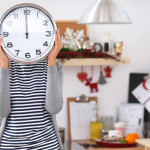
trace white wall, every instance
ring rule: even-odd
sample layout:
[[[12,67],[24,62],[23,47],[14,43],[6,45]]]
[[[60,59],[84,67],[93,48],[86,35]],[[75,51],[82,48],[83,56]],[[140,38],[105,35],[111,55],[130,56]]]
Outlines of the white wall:
[[[84,94],[88,96],[97,96],[99,100],[100,108],[100,115],[111,115],[116,116],[116,106],[121,102],[126,102],[128,97],[128,93],[129,73],[132,72],[141,72],[145,73],[150,72],[150,37],[150,16],[149,18],[150,10],[150,0],[117,0],[120,4],[126,11],[132,20],[133,24],[129,25],[89,25],[89,35],[91,39],[95,41],[99,40],[105,30],[110,30],[113,34],[115,40],[124,40],[124,48],[123,57],[131,57],[131,64],[127,65],[113,66],[112,78],[107,79],[108,84],[101,86],[99,84],[99,91],[101,92],[91,94],[89,91],[89,87],[87,87],[82,83],[78,80],[76,74],[82,69],[79,67],[64,67],[64,106],[61,112],[57,116],[58,125],[62,127],[67,127],[67,123],[66,100],[67,97],[75,97]],[[92,0],[49,0],[0,0],[0,16],[10,7],[19,3],[26,2],[30,2],[38,4],[47,9],[52,15],[56,20],[78,20],[86,8],[91,4]],[[94,80],[92,81],[97,81],[99,77],[99,67],[94,67]],[[86,67],[83,69],[87,72],[90,77],[91,74],[90,67]]]

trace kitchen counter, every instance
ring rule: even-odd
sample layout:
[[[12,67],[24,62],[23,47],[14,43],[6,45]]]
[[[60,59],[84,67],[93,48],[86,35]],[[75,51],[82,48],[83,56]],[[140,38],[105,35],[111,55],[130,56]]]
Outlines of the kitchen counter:
[[[150,150],[150,139],[136,139],[136,142],[144,146],[145,148],[145,150]]]
[[[87,149],[83,148],[83,146],[80,146],[79,143],[84,143],[82,142],[90,144],[95,144],[95,142],[90,140],[74,140],[70,142],[69,141],[65,141],[64,145],[64,149],[67,150],[113,150],[111,149],[118,150],[145,150],[144,146],[139,145],[135,147],[123,148],[114,148],[100,147],[96,148],[90,147]]]
[[[83,147],[76,143],[72,141],[71,142],[67,141],[64,141],[66,142],[62,145],[64,145],[64,149],[67,150],[85,150]]]

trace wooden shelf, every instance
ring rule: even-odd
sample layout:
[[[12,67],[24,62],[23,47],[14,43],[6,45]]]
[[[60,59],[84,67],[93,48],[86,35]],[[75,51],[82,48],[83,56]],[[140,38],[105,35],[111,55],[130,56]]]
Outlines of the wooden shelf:
[[[120,58],[119,57],[120,61],[116,61],[116,60],[109,58],[110,59],[100,58],[70,58],[72,59],[67,60],[69,59],[64,59],[64,61],[60,60],[62,59],[57,59],[58,61],[62,63],[63,66],[82,66],[80,65],[84,66],[88,66],[95,65],[93,66],[106,65],[117,65],[126,64],[130,64],[130,58]]]

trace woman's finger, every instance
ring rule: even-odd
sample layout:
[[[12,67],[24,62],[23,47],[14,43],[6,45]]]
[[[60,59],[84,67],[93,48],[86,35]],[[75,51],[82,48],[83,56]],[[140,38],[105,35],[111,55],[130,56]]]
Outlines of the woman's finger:
[[[2,37],[0,37],[0,47],[1,45]]]
[[[58,27],[58,38],[59,50],[61,50],[63,46],[62,43],[60,36],[60,29]]]
[[[58,50],[58,40],[57,36],[58,32],[55,36],[55,45],[54,49]]]
[[[58,40],[60,40],[60,29],[58,27]]]
[[[2,37],[0,37],[0,51],[2,51],[1,43],[2,41]]]

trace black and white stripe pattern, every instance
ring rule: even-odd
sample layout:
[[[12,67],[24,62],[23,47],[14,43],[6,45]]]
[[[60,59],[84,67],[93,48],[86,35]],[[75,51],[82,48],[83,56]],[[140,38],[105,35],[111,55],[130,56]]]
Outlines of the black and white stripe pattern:
[[[9,62],[10,82],[11,113],[9,114],[4,132],[1,140],[0,149],[5,150],[10,150],[8,149],[15,150],[17,149],[22,150],[60,150],[60,146],[56,135],[52,121],[51,116],[45,108],[46,89],[47,77],[47,69],[48,61],[49,60],[45,59],[35,64],[22,64],[12,61]]]

